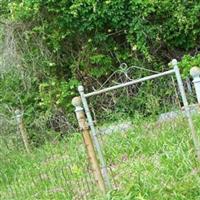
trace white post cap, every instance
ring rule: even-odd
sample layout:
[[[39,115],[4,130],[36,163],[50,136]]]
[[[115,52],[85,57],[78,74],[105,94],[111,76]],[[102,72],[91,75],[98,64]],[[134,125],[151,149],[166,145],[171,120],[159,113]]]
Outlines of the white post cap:
[[[171,62],[171,63],[174,68],[175,65],[176,67],[178,63],[176,59],[173,59]]]
[[[81,106],[82,102],[80,97],[74,97],[72,100],[72,105],[76,107]]]
[[[79,87],[78,85],[78,90],[79,92],[83,92],[84,90],[84,88],[81,84]]]
[[[190,70],[190,74],[193,78],[200,77],[200,68],[195,66],[196,67],[192,67]]]

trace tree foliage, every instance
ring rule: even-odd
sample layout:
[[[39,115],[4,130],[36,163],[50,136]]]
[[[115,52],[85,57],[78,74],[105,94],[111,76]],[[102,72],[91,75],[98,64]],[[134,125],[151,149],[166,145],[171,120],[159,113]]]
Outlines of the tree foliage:
[[[96,85],[96,81],[101,83],[114,71],[117,69],[120,63],[125,62],[129,64],[145,65],[152,69],[161,70],[165,64],[173,58],[180,60],[185,54],[189,55],[184,58],[182,66],[188,69],[190,56],[196,56],[199,52],[200,22],[199,18],[200,8],[200,2],[196,0],[192,1],[180,0],[117,0],[113,1],[109,0],[12,0],[1,0],[1,16],[6,26],[3,28],[9,27],[13,27],[13,34],[17,45],[16,49],[21,59],[19,65],[21,70],[26,73],[29,71],[32,91],[31,95],[31,101],[24,101],[28,97],[19,93],[20,98],[24,100],[22,104],[31,104],[42,110],[60,107],[66,110],[70,107],[70,98],[75,95],[75,89],[80,81],[89,88]],[[1,81],[3,81],[7,82],[7,78]],[[200,65],[198,61],[195,65]],[[16,84],[12,81],[11,85]],[[9,101],[13,102],[12,97]],[[6,38],[5,34],[2,39]]]

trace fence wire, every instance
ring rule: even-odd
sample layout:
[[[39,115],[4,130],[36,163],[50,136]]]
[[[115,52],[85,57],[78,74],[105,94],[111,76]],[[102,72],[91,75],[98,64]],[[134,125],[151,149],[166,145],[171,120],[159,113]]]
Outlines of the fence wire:
[[[94,179],[92,170],[90,166],[81,133],[76,126],[68,122],[67,118],[63,114],[51,113],[46,116],[41,116],[37,118],[37,114],[35,112],[35,119],[30,124],[24,119],[24,126],[27,132],[30,151],[30,153],[27,153],[22,140],[17,122],[14,113],[8,117],[3,116],[0,120],[1,125],[0,144],[0,199],[10,200],[19,199],[71,199],[76,200],[81,199],[93,199],[94,196],[98,196],[99,192],[96,186],[96,180]],[[74,115],[73,121],[76,122]],[[26,117],[26,113],[24,113],[24,118]]]

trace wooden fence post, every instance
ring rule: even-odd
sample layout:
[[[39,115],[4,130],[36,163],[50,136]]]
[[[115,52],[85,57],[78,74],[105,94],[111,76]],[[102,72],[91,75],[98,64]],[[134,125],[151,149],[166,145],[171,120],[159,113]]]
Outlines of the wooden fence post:
[[[20,132],[23,143],[28,154],[29,152],[30,154],[30,149],[29,145],[28,140],[27,132],[23,122],[23,112],[21,112],[21,111],[17,109],[15,112],[17,124]]]
[[[96,155],[92,139],[90,133],[87,121],[85,115],[82,105],[81,98],[79,97],[75,97],[72,101],[73,106],[75,106],[75,110],[77,119],[79,124],[80,129],[83,133],[83,137],[87,152],[90,162],[94,176],[101,191],[104,193],[106,192],[106,189],[103,177],[101,171]]]

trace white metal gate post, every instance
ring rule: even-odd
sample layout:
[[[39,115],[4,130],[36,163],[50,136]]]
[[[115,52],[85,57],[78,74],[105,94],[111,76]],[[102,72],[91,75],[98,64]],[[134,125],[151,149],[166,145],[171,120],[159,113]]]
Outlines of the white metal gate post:
[[[186,96],[182,80],[178,66],[177,60],[175,59],[173,59],[172,62],[171,62],[174,69],[174,70],[178,84],[178,85],[180,92],[181,96],[184,106],[186,114],[188,120],[189,126],[191,130],[192,138],[194,143],[197,156],[197,157],[200,161],[200,146],[199,139],[196,133],[193,123],[192,119],[188,102]]]
[[[200,68],[196,67],[192,67],[190,70],[190,74],[193,78],[193,81],[195,89],[196,95],[198,102],[199,105],[200,103]]]
[[[84,87],[79,85],[78,90],[81,97],[82,102],[85,112],[86,115],[88,120],[88,123],[90,127],[92,135],[93,140],[99,157],[100,163],[102,167],[102,173],[105,183],[109,190],[110,188],[111,190],[111,185],[110,181],[106,164],[101,148],[101,147],[98,140],[96,131],[94,125],[92,117],[90,111],[87,101],[87,100],[84,93]]]

